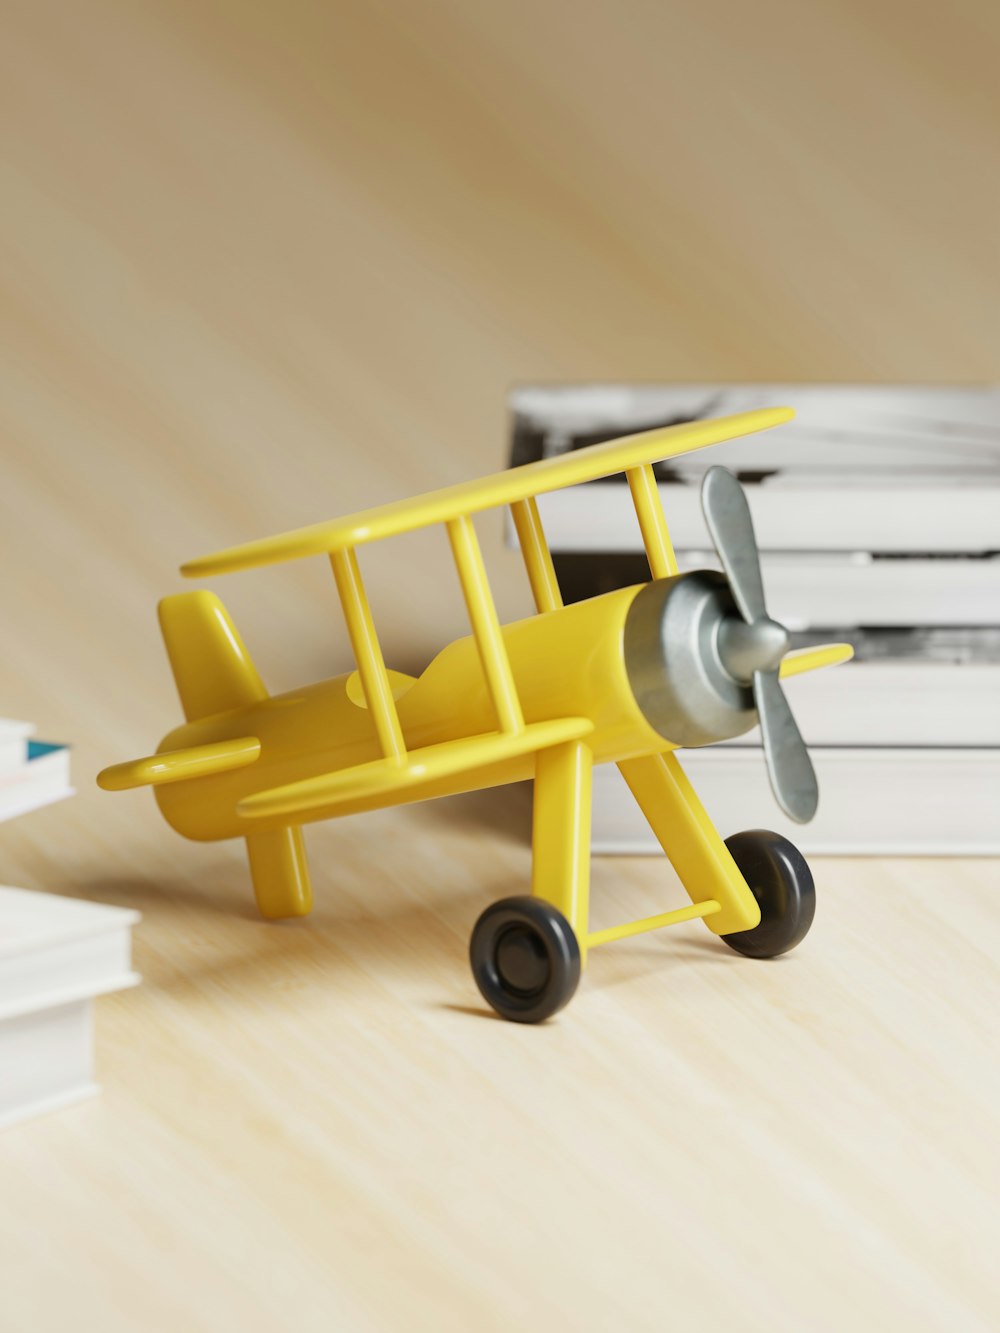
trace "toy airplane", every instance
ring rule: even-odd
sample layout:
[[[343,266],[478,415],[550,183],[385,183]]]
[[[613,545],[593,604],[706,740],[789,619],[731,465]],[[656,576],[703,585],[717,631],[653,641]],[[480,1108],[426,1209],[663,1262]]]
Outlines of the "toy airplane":
[[[850,646],[834,645],[786,655],[789,635],[766,614],[756,545],[745,496],[732,474],[714,467],[705,476],[702,507],[725,574],[705,570],[679,575],[654,477],[652,463],[785,422],[791,410],[771,409],[650,431],[204,557],[182,567],[185,576],[202,577],[316,555],[329,556],[356,662],[356,671],[271,698],[220,600],[205,590],[168,597],[158,606],[161,627],[187,722],[167,735],[155,755],[103,770],[97,782],[108,791],[151,785],[167,823],[191,840],[245,838],[258,908],[268,919],[304,915],[311,909],[311,888],[300,826],[308,822],[534,778],[533,891],[487,907],[472,932],[473,974],[485,999],[505,1018],[536,1023],[556,1012],[574,994],[588,950],[616,939],[699,917],[739,953],[770,957],[798,944],[812,921],[815,891],[807,865],[793,845],[774,833],[752,832],[721,840],[672,751],[717,742],[761,726],[769,775],[778,802],[794,820],[810,819],[817,805],[816,778],[778,678],[849,659]],[[445,647],[417,679],[386,669],[359,571],[356,547],[440,522],[446,527],[473,634]],[[589,931],[589,831],[592,764],[615,761],[693,901],[688,906],[610,929]],[[651,582],[564,607],[536,507],[537,495],[622,472],[627,476],[651,571]],[[501,627],[470,516],[506,504],[511,510],[538,613]]]

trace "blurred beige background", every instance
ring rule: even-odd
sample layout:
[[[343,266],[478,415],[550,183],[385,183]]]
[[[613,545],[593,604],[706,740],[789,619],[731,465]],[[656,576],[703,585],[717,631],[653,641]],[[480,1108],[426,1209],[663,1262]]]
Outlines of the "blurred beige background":
[[[1000,350],[1000,82],[996,79],[1000,10],[986,3],[589,3],[219,3],[3,0],[0,51],[0,508],[3,713],[36,716],[67,737],[99,720],[135,749],[172,722],[175,704],[154,625],[154,597],[179,588],[178,562],[206,550],[498,468],[505,459],[505,391],[519,380],[706,378],[976,380],[996,377]],[[346,660],[336,602],[322,561],[218,582],[273,687],[288,687]],[[365,567],[389,652],[400,666],[418,665],[465,623],[440,532],[368,553]],[[504,614],[527,605],[516,558],[501,548],[498,518],[481,525]],[[74,664],[75,697],[53,689],[51,660]]]
[[[701,0],[356,2],[352,0],[0,0],[0,715],[35,719],[43,736],[73,741],[77,798],[2,828],[0,881],[140,907],[139,989],[99,1003],[100,1101],[19,1129],[0,1141],[1,1327],[65,1333],[83,1311],[104,1330],[428,1329],[590,1328],[987,1329],[995,1302],[989,1150],[998,1099],[988,1088],[997,868],[987,862],[820,864],[822,925],[802,962],[756,972],[693,931],[600,954],[566,1021],[528,1032],[484,1018],[465,962],[468,932],[481,907],[528,884],[527,792],[515,791],[382,813],[309,829],[317,908],[307,922],[273,928],[254,915],[242,846],[185,845],[164,826],[148,794],[108,797],[92,784],[98,767],[148,751],[180,716],[155,623],[155,599],[180,588],[179,562],[208,550],[499,468],[506,455],[505,392],[516,381],[614,379],[996,380],[1000,358],[1000,8],[986,0]],[[216,581],[273,689],[289,688],[347,663],[330,574],[321,560]],[[465,623],[441,532],[363,553],[391,665],[417,666]],[[594,865],[596,924],[659,912],[680,889],[655,858]],[[493,515],[480,528],[504,616],[528,605],[518,561]]]

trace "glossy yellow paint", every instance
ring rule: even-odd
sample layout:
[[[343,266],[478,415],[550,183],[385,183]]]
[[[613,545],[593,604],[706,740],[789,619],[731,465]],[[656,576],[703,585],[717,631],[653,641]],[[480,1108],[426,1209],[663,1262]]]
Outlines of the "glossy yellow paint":
[[[256,901],[262,916],[274,920],[308,915],[312,906],[312,890],[301,828],[286,827],[259,833],[249,833],[245,839]]]
[[[704,918],[720,911],[720,903],[710,899],[666,912],[590,933],[587,938],[589,948],[659,929],[691,920]]]
[[[349,636],[356,659],[366,706],[372,718],[383,756],[392,763],[400,765],[404,762],[406,749],[401,730],[392,687],[390,682],[354,551],[348,548],[331,552],[330,560]]]
[[[518,540],[536,607],[539,612],[554,610],[563,604],[552,559],[543,531],[536,499],[529,498],[511,503],[510,508]]]
[[[620,770],[691,897],[693,905],[593,936],[587,934],[587,915],[576,913],[577,893],[570,894],[574,915],[564,912],[577,934],[585,958],[587,946],[700,917],[718,914],[719,920],[709,925],[718,934],[750,928],[760,921],[759,909],[731,855],[675,758],[664,753],[662,745],[657,751],[633,757],[617,757]],[[677,574],[676,560],[651,465],[647,464],[630,471],[627,476],[652,577],[656,578]],[[562,607],[562,598],[535,504],[519,514],[516,505],[511,508],[538,611]],[[535,811],[535,891],[547,896],[548,879],[540,880],[537,871],[539,841],[545,847],[547,826],[559,817]],[[539,785],[536,777],[536,803]]]
[[[414,683],[417,678],[404,673],[387,668],[387,677],[394,701],[398,701]],[[355,670],[348,676],[345,687],[349,698],[357,707],[367,709],[367,700],[359,671]]]
[[[349,774],[385,758],[369,710],[355,702],[352,673],[181,725],[163,739],[161,750],[173,752],[255,736],[261,743],[261,756],[254,765],[183,784],[156,788],[156,799],[167,821],[181,834],[201,841],[244,836],[249,829],[303,822],[533,777],[537,744],[526,742],[498,748],[496,711],[473,634],[449,644],[395,701],[407,760],[428,748],[472,742],[460,762],[448,763],[439,751],[418,782],[403,763],[397,780],[387,766],[369,769],[355,781]],[[588,729],[587,742],[597,763],[662,749],[670,743],[649,727],[630,690],[623,654],[623,625],[638,586],[505,625],[500,632],[525,727],[539,724]],[[298,788],[301,806],[295,813],[283,797],[281,814],[250,805],[250,797],[314,779],[328,781],[329,801],[315,805],[316,786]],[[548,733],[533,732],[539,742]]]
[[[584,740],[577,740],[538,752],[535,771],[532,862],[532,892],[557,907],[567,919],[577,938],[582,962],[586,963],[589,917],[590,842],[593,753]]]
[[[780,665],[779,676],[784,679],[803,673],[829,666],[845,663],[853,658],[854,650],[851,644],[834,643],[794,651],[787,654]]]
[[[119,791],[207,777],[255,763],[261,752],[260,741],[254,737],[237,737],[232,739],[169,751],[105,768],[98,776],[98,784],[104,790]]]
[[[241,637],[219,598],[208,590],[165,597],[158,605],[159,623],[185,717],[191,720],[257,702],[267,697],[267,692]]]
[[[503,732],[516,734],[524,729],[524,718],[482,556],[471,518],[463,516],[447,521],[446,528],[483,671],[499,727]]]
[[[163,816],[181,835],[197,840],[246,838],[258,907],[266,917],[299,916],[310,910],[311,893],[300,824],[534,777],[533,892],[558,906],[570,923],[582,949],[698,917],[719,935],[753,928],[761,917],[755,900],[672,752],[672,739],[652,730],[632,693],[624,659],[624,623],[639,586],[564,607],[534,497],[565,486],[625,471],[653,578],[672,577],[678,570],[651,463],[779,423],[793,415],[781,408],[647,432],[210,556],[183,566],[184,574],[218,573],[316,554],[329,556],[355,658],[355,672],[270,697],[223,605],[208,591],[166,598],[160,608],[161,625],[187,721],[164,738],[157,754],[104,770],[98,781],[109,790],[150,784]],[[445,525],[469,616],[471,634],[446,646],[417,679],[388,669],[384,662],[354,547],[431,523]],[[589,931],[589,846],[592,767],[600,762],[616,762],[688,892],[692,905],[597,932]],[[503,627],[499,622],[471,515],[497,505],[510,506],[538,613]],[[786,676],[848,659],[850,647],[833,645],[788,655],[781,671]]]
[[[529,724],[514,732],[495,732],[420,747],[409,752],[402,766],[384,758],[251,795],[238,802],[237,814],[251,820],[287,816],[323,819],[337,816],[339,807],[374,795],[382,805],[396,792],[414,800],[419,788],[484,769],[587,735],[593,729],[589,719],[567,718]]]
[[[394,536],[516,502],[587,481],[595,480],[770,428],[788,421],[795,415],[791,408],[776,407],[652,430],[528,464],[412,498],[404,499],[328,522],[324,522],[201,557],[181,566],[184,576],[198,578],[322,554]]]
[[[701,803],[675,755],[663,753],[635,757],[619,762],[619,768],[653,832],[693,901],[714,900],[720,908],[705,921],[710,930],[719,935],[750,929],[760,923],[760,909],[723,840]]]
[[[669,577],[678,574],[678,566],[664,514],[652,465],[648,463],[629,470],[626,475],[637,516],[651,574],[654,579]]]

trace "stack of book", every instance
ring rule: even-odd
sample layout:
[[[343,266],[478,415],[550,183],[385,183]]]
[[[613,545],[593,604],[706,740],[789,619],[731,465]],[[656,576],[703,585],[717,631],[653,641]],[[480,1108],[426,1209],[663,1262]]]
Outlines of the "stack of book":
[[[757,384],[540,386],[512,393],[512,463],[519,464],[644,429],[774,405],[792,405],[797,419],[776,430],[670,460],[654,469],[681,570],[719,566],[700,509],[700,483],[706,468],[719,462],[734,471],[744,486],[754,520],[769,611],[792,631],[794,647],[846,639],[856,647],[853,663],[788,681],[788,696],[813,755],[821,790],[819,814],[803,828],[783,818],[770,796],[757,731],[717,747],[682,751],[679,758],[723,834],[754,826],[772,827],[811,852],[858,854],[996,854],[1000,849],[1000,499],[1000,388]],[[539,497],[539,508],[566,602],[644,581],[649,573],[625,479],[615,478]],[[594,850],[653,851],[657,846],[615,768],[604,766],[594,774]]]
[[[92,1003],[95,996],[133,985],[139,980],[130,964],[130,930],[139,915],[133,911],[0,886],[0,1128],[93,1095],[98,1090],[93,1077]]]
[[[138,979],[130,964],[130,932],[138,913],[0,885],[0,1128],[76,1101],[98,1091],[93,1076],[93,997],[134,984]],[[34,740],[31,724],[0,719],[0,822],[71,796],[69,749],[63,745]]]
[[[0,822],[71,796],[68,746],[33,739],[34,727],[27,723],[0,718]]]

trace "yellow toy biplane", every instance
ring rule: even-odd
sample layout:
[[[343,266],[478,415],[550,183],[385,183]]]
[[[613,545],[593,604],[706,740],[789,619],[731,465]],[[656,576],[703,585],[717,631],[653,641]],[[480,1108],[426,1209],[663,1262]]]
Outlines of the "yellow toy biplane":
[[[734,476],[718,466],[706,472],[702,506],[723,570],[679,574],[657,490],[652,463],[783,423],[794,414],[777,408],[645,432],[201,558],[182,567],[185,576],[203,577],[316,555],[329,557],[356,663],[355,672],[270,697],[222,603],[206,590],[167,597],[159,606],[160,624],[187,722],[166,736],[155,755],[105,769],[97,780],[108,791],[151,785],[163,816],[178,833],[195,840],[245,838],[258,908],[269,919],[309,912],[312,894],[300,826],[308,822],[534,778],[533,893],[496,902],[481,915],[471,935],[471,961],[482,996],[505,1018],[539,1022],[566,1004],[576,988],[589,948],[696,917],[741,954],[767,958],[795,946],[808,930],[815,907],[811,874],[795,846],[776,834],[754,831],[722,841],[672,751],[741,735],[760,723],[769,775],[778,802],[794,820],[810,819],[818,801],[813,769],[778,678],[849,659],[851,648],[840,644],[788,654],[788,634],[766,614],[756,545],[745,496]],[[438,523],[445,525],[473,633],[445,647],[417,679],[386,669],[360,574],[356,547]],[[592,765],[615,761],[692,901],[680,909],[596,932],[588,929],[589,838]],[[652,576],[650,582],[563,606],[536,504],[537,495],[618,473],[627,477]],[[500,626],[471,516],[501,505],[511,509],[537,612],[525,620]]]

